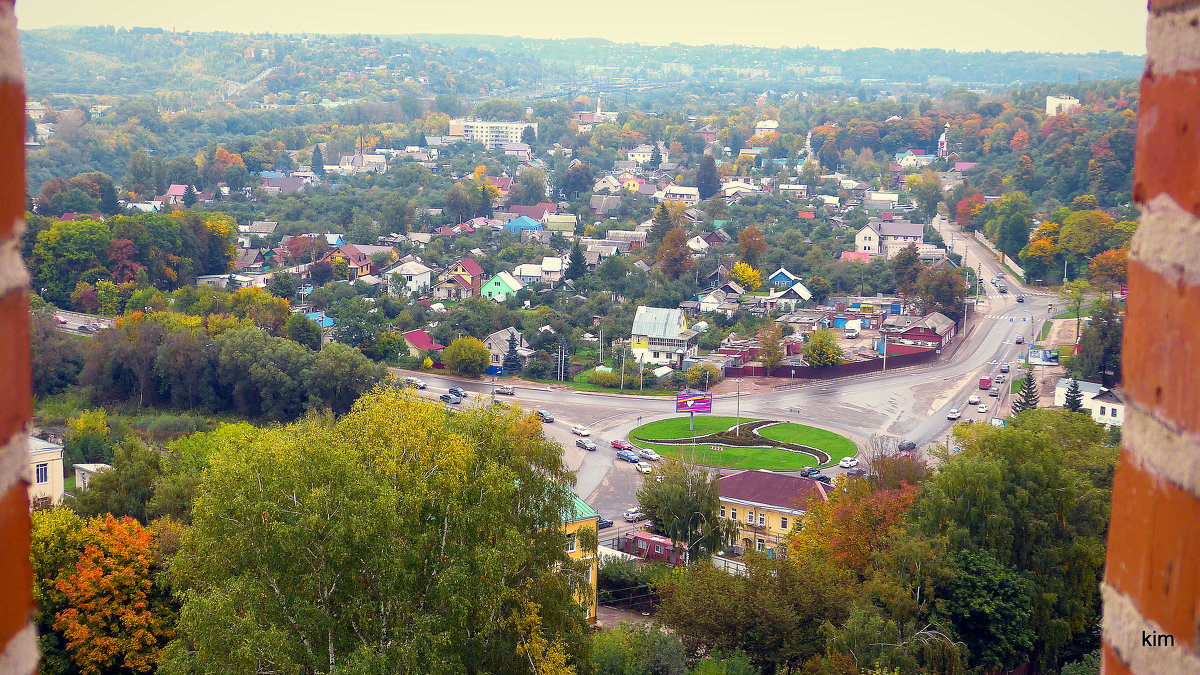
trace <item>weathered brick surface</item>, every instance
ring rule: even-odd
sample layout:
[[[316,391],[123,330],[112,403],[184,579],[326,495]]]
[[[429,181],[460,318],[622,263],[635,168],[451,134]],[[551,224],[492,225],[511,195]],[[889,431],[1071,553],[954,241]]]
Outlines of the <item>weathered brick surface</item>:
[[[1200,6],[1200,0],[1149,0],[1148,5],[1149,9],[1153,12],[1174,11],[1191,7]]]
[[[30,590],[32,586],[32,573],[28,564],[30,527],[26,485],[18,481],[0,499],[0,590],[0,649],[14,635],[25,627],[30,619],[33,604]]]
[[[1200,216],[1200,137],[1200,122],[1195,111],[1195,103],[1200,100],[1200,75],[1194,72],[1164,75],[1147,72],[1142,81],[1139,114],[1139,133],[1135,160],[1134,195],[1137,202],[1146,203],[1162,192],[1170,194],[1181,207]]]
[[[1102,651],[1102,672],[1108,675],[1130,675],[1132,672],[1113,651],[1109,646],[1104,645]]]
[[[5,177],[0,182],[0,240],[7,239],[11,233],[16,219],[23,215],[25,200],[24,158],[24,137],[25,127],[23,90],[19,83],[0,81],[0,110],[17,109],[21,115],[15,119],[9,114],[0,114],[0,173]]]

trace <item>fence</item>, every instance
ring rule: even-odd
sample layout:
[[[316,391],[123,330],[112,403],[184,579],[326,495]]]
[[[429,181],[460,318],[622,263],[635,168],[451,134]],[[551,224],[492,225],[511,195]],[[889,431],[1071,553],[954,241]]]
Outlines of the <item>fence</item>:
[[[760,377],[764,376],[795,379],[805,379],[826,380],[879,371],[883,370],[884,358],[846,363],[840,365],[821,368],[810,366],[779,366],[769,371],[765,366],[746,366],[725,368],[725,377]],[[937,358],[936,350],[928,349],[916,353],[889,355],[886,360],[888,368],[909,366],[929,363]]]
[[[1021,277],[1022,281],[1026,278],[1026,274],[1022,267],[1013,259],[1002,253],[979,231],[975,231],[973,234],[976,240],[987,248],[994,254],[1000,258],[1002,265],[1006,266]]]

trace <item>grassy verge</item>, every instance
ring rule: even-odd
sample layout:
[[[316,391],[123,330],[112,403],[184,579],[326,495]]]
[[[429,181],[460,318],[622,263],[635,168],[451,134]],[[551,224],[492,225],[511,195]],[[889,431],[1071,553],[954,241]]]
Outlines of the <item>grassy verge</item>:
[[[858,449],[854,443],[847,438],[833,432],[805,425],[792,423],[785,423],[764,428],[759,431],[761,436],[774,440],[804,445],[823,450],[831,456],[831,461],[835,463],[843,457],[856,455]]]
[[[1052,321],[1047,321],[1042,324],[1041,332],[1039,342],[1044,342],[1048,337],[1053,327]]]
[[[615,394],[661,396],[674,396],[677,392],[671,390],[646,388],[640,391],[636,388],[629,388],[621,389],[605,387],[584,382],[573,381],[541,380],[526,379],[523,381],[566,386],[574,390]]]
[[[749,448],[705,443],[694,446],[675,446],[649,442],[638,439],[681,439],[724,431],[736,425],[737,418],[724,416],[697,416],[694,431],[689,429],[688,417],[672,418],[649,423],[633,430],[629,439],[638,446],[653,449],[665,456],[689,460],[703,465],[730,468],[753,469],[795,470],[817,464],[814,459],[806,455],[782,449],[766,448]],[[847,438],[830,431],[795,423],[783,423],[761,429],[760,434],[764,439],[804,445],[822,450],[831,456],[830,464],[857,453],[857,446]],[[742,423],[759,421],[754,418],[742,417]]]
[[[635,429],[630,433],[630,437],[657,439],[677,439],[715,433],[731,428],[737,423],[737,418],[725,416],[714,416],[698,415],[695,420],[695,431],[689,430],[689,416],[676,417],[649,423]],[[741,417],[742,423],[757,421],[757,418]]]
[[[774,448],[753,448],[703,445],[691,446],[672,446],[633,440],[634,444],[640,447],[652,449],[664,456],[688,461],[707,466],[726,468],[745,469],[797,470],[807,466],[816,466],[815,459],[807,455]]]
[[[1090,309],[1081,308],[1080,310],[1070,310],[1062,312],[1053,316],[1052,319],[1074,319],[1088,316],[1090,313]]]

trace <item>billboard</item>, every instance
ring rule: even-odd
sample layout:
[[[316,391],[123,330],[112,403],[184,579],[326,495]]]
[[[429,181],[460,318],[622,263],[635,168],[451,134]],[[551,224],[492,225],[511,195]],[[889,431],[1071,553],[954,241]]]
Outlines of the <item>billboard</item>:
[[[677,394],[677,413],[712,413],[712,393],[692,391],[684,391]]]

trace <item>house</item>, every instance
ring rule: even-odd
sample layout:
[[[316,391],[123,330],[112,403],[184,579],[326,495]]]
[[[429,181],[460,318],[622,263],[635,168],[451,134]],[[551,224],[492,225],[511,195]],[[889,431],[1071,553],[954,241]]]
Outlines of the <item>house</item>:
[[[238,226],[239,233],[248,235],[267,236],[273,234],[278,226],[278,222],[272,221],[253,221],[248,225]]]
[[[711,144],[715,142],[719,128],[712,124],[705,124],[696,130],[695,134],[704,140],[705,144]]]
[[[895,154],[895,163],[903,169],[910,169],[923,167],[933,163],[936,159],[935,155],[928,154],[910,149],[903,152]]]
[[[1047,95],[1045,101],[1045,112],[1048,117],[1052,117],[1059,114],[1067,114],[1080,107],[1080,103],[1078,99],[1071,95],[1067,94],[1059,94],[1057,95]]]
[[[564,259],[550,256],[543,257],[540,267],[542,271],[541,283],[553,284],[557,282],[561,279],[564,272]]]
[[[383,173],[387,171],[387,164],[386,157],[381,154],[349,153],[342,154],[335,173],[346,175],[365,173]]]
[[[422,295],[428,292],[432,284],[432,270],[419,261],[408,261],[392,269],[389,276],[389,294],[398,296],[415,294]]]
[[[796,305],[811,300],[813,296],[807,287],[798,281],[785,288],[771,293],[762,303],[769,312],[778,309],[790,312],[796,310]]]
[[[502,366],[509,349],[509,336],[516,337],[516,348],[523,366],[534,353],[534,350],[530,348],[528,342],[516,327],[511,327],[494,332],[483,339],[483,343],[490,353],[489,363],[494,366]]]
[[[717,312],[729,315],[735,313],[738,309],[738,300],[741,294],[735,293],[721,288],[713,290],[706,294],[701,296],[697,306],[698,311],[702,313],[710,313]]]
[[[521,142],[515,143],[508,143],[503,146],[504,155],[516,157],[520,162],[529,162],[532,157],[532,152],[529,145]]]
[[[460,140],[482,144],[489,150],[495,149],[522,142],[522,136],[526,128],[531,128],[536,137],[538,130],[538,123],[507,121],[487,121],[472,117],[452,119],[449,124],[447,136]]]
[[[88,463],[84,464],[74,464],[73,467],[75,478],[76,491],[85,490],[95,474],[103,470],[108,470],[112,468],[110,465],[102,463]]]
[[[743,471],[721,476],[719,480],[719,515],[738,524],[738,553],[752,550],[772,554],[786,543],[787,536],[807,510],[810,502],[814,500],[827,501],[831,488],[818,481],[760,469]]]
[[[698,188],[694,187],[672,185],[664,188],[663,192],[662,201],[679,201],[689,206],[693,206],[699,202],[700,198]]]
[[[1101,383],[1083,380],[1078,380],[1082,406],[1091,416],[1093,420],[1101,424],[1112,426],[1123,426],[1123,422],[1126,416],[1126,398],[1123,390],[1117,388],[1111,389],[1103,387]],[[1054,397],[1054,405],[1060,407],[1065,407],[1067,391],[1072,378],[1066,377],[1059,380],[1056,386]]]
[[[676,545],[667,537],[650,533],[642,530],[624,533],[620,550],[643,559],[675,565],[687,563],[687,546],[682,543]]]
[[[631,249],[639,249],[644,247],[648,240],[649,233],[645,231],[610,230],[605,234],[606,239],[619,242],[629,242]]]
[[[618,192],[622,189],[622,183],[614,176],[610,175],[606,175],[597,180],[593,188],[593,193],[603,193],[614,194]]]
[[[707,251],[710,247],[709,243],[701,236],[695,236],[687,240],[686,245],[692,252],[694,254],[700,255]]]
[[[306,312],[305,317],[317,324],[322,330],[333,328],[336,324],[335,320],[327,315],[322,311],[315,312]]]
[[[939,349],[945,346],[955,335],[956,323],[941,313],[935,312],[926,316],[918,318],[908,315],[893,315],[886,318],[880,328],[881,333],[887,334],[889,344],[897,344]]]
[[[687,329],[685,313],[679,309],[673,309],[639,306],[636,311],[632,327],[630,344],[633,357],[637,362],[682,367],[683,359],[696,356],[699,332]]]
[[[873,256],[885,254],[885,247],[895,244],[906,245],[910,243],[921,243],[924,236],[924,225],[901,220],[886,221],[880,220],[873,220],[862,227],[855,236],[855,245],[858,252],[867,253]]]
[[[642,165],[647,164],[651,162],[654,150],[654,146],[650,144],[643,144],[627,151],[627,160]],[[660,140],[657,145],[660,155],[660,162],[667,162],[669,158],[668,148]]]
[[[429,353],[439,351],[445,348],[445,346],[437,343],[428,333],[423,330],[417,329],[401,334],[407,346],[408,355],[415,358],[420,357]]]
[[[306,184],[304,178],[295,176],[286,176],[282,177],[264,178],[262,181],[262,189],[269,195],[293,194],[302,190]]]
[[[433,299],[445,301],[455,301],[477,296],[478,292],[469,277],[459,274],[443,276],[432,288]]]
[[[485,283],[482,288],[482,295],[497,302],[502,302],[515,295],[520,289],[524,287],[523,283],[515,278],[508,271],[500,271]]]
[[[597,194],[590,197],[590,207],[593,215],[599,217],[604,217],[621,206],[621,197],[614,195],[601,195]]]
[[[549,214],[544,217],[544,226],[546,231],[553,231],[574,234],[577,224],[577,220],[575,215],[570,213],[564,214]]]
[[[526,285],[540,283],[543,275],[543,270],[541,264],[531,263],[526,263],[515,266],[512,274],[517,280]]]
[[[325,255],[322,259],[330,262],[343,261],[347,264],[348,277],[351,281],[371,273],[371,258],[355,245],[349,244],[347,245],[339,246]]]
[[[29,461],[31,482],[28,489],[28,497],[31,508],[37,508],[43,506],[56,505],[61,502],[64,491],[64,469],[62,445],[30,436],[28,440],[29,446]]]
[[[562,528],[566,539],[566,552],[572,560],[585,562],[588,567],[588,582],[590,593],[580,590],[576,598],[586,606],[588,625],[595,625],[597,617],[597,598],[598,564],[597,551],[589,550],[581,545],[581,530],[591,530],[587,537],[594,540],[598,531],[599,514],[590,506],[577,496],[574,496],[570,512],[564,515]]]
[[[532,206],[516,205],[509,206],[508,211],[519,216],[524,215],[540,223],[544,223],[546,216],[557,213],[558,205],[555,203],[544,202]]]
[[[755,129],[755,136],[762,136],[769,133],[778,133],[779,129],[779,122],[776,120],[762,120],[757,123]]]
[[[473,258],[467,257],[459,260],[452,264],[446,271],[444,277],[459,276],[467,278],[474,291],[474,295],[478,295],[481,289],[485,273],[481,266]]]
[[[254,272],[262,270],[264,263],[264,257],[262,251],[258,249],[238,248],[236,251],[236,256],[234,260],[234,269],[238,271],[243,271]]]
[[[785,196],[803,199],[807,197],[808,186],[805,184],[780,184],[778,187],[779,193]]]
[[[768,277],[768,283],[777,287],[789,287],[802,279],[791,273],[785,268],[781,267]]]
[[[526,230],[535,231],[543,230],[543,224],[526,215],[521,215],[503,224],[502,229],[507,232],[519,233]]]
[[[846,251],[841,253],[840,260],[857,262],[865,264],[870,262],[870,253],[866,252],[852,251]]]

